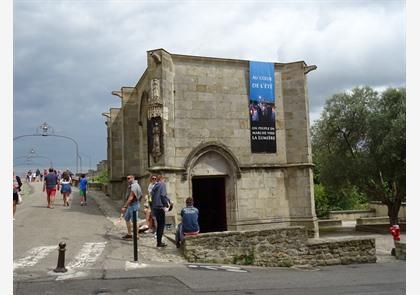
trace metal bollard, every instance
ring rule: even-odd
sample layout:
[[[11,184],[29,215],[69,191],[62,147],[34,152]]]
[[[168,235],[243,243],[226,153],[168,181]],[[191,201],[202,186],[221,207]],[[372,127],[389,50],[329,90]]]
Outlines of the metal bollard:
[[[134,256],[134,261],[137,262],[138,260],[138,256],[137,239],[137,234],[138,236],[137,227],[137,211],[134,211],[133,214],[133,238]]]
[[[67,243],[61,242],[59,244],[59,252],[57,266],[53,271],[56,272],[67,272],[67,270],[65,267],[65,254],[66,248],[65,250],[66,244]]]

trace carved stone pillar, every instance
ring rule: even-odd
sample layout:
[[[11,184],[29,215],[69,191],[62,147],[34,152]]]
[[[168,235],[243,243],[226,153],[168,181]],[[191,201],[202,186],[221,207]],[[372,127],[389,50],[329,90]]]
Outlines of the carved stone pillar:
[[[152,156],[155,162],[157,162],[163,153],[163,132],[162,123],[163,107],[163,103],[160,88],[160,79],[151,79],[151,95],[149,96],[147,116],[148,116],[148,122],[149,152]]]

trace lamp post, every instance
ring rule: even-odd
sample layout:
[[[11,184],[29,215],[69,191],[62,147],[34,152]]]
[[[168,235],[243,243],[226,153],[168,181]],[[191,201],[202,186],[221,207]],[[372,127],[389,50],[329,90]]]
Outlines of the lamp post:
[[[81,152],[79,152],[80,154],[88,158],[89,164],[89,170],[91,170],[91,157],[86,154],[85,154]],[[82,164],[81,166],[81,170],[84,170],[82,168]]]
[[[54,129],[45,122],[38,127],[36,132],[35,134],[21,135],[13,138],[13,142],[14,141],[18,139],[26,137],[39,136],[50,136],[64,138],[70,140],[75,144],[76,150],[76,175],[78,172],[79,162],[79,158],[81,162],[81,159],[79,153],[79,149],[78,144],[76,140],[68,136],[60,135],[58,135],[54,133]],[[42,134],[38,133],[38,130],[41,130]]]

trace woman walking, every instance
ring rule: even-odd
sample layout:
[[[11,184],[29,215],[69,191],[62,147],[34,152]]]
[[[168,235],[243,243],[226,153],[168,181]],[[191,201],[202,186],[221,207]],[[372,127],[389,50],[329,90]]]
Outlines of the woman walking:
[[[71,192],[71,179],[67,171],[65,171],[64,173],[63,171],[62,177],[60,181],[61,188],[61,192],[63,196],[64,207],[65,206],[69,206],[69,201],[68,203],[69,196]]]

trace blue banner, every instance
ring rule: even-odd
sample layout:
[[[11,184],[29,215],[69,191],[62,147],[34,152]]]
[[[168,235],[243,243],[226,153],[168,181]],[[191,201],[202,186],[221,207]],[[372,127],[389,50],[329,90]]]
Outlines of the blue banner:
[[[250,61],[250,66],[249,77],[250,85],[249,107],[251,134],[251,153],[276,153],[276,139],[275,116],[275,86],[274,63],[260,62]]]
[[[259,102],[274,103],[275,101],[274,84],[274,63],[262,62],[250,61],[250,100]]]

